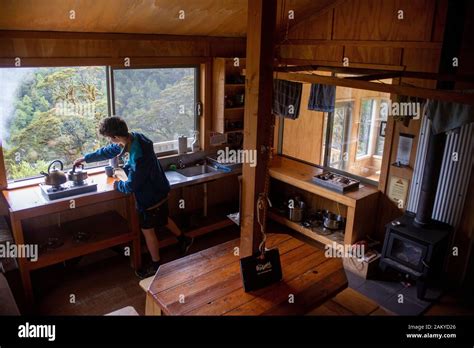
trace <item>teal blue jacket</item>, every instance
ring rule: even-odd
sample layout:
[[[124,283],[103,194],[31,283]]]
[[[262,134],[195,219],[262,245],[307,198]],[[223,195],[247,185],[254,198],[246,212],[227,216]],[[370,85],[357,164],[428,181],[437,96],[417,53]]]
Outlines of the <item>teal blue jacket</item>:
[[[123,193],[128,194],[134,193],[138,211],[143,211],[156,204],[167,196],[170,190],[170,186],[165,174],[154,151],[153,142],[144,135],[140,133],[131,132],[133,139],[130,147],[129,160],[123,168],[128,177],[128,181],[118,181],[117,190]],[[122,147],[116,144],[111,144],[84,156],[86,163],[101,161],[114,158],[122,153]]]

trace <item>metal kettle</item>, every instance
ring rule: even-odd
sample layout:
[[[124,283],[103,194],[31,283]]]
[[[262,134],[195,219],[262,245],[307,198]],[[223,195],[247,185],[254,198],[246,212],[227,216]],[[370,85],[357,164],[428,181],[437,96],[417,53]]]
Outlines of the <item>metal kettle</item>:
[[[62,161],[58,160],[53,160],[48,167],[48,173],[42,172],[40,173],[45,176],[45,184],[57,187],[66,182],[67,182],[67,177],[65,173],[63,171],[64,166]],[[56,163],[60,163],[60,169],[56,169]]]

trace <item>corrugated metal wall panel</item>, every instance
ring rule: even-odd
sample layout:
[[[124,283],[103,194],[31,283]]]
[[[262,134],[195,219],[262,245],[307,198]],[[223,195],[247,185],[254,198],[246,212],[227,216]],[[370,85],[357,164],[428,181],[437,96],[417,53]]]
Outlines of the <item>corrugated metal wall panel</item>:
[[[443,161],[432,218],[456,226],[459,224],[466,196],[471,169],[474,161],[473,150],[474,152],[474,124],[470,124],[463,127],[457,132],[451,132],[447,137],[445,149],[443,156]],[[424,165],[426,158],[426,154],[431,125],[427,117],[423,117],[418,146],[418,150],[407,209],[409,212],[416,212],[418,204]],[[453,153],[457,152],[457,161],[453,161]]]

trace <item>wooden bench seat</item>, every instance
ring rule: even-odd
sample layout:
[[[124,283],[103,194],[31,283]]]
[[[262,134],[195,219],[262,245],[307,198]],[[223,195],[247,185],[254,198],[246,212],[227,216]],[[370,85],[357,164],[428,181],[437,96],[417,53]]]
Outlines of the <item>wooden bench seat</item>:
[[[314,247],[286,234],[268,234],[267,247],[275,247],[279,249],[283,272],[283,280],[268,287],[248,293],[244,292],[241,278],[239,257],[235,252],[241,240],[236,239],[171,262],[161,266],[150,284],[142,284],[142,288],[148,286],[146,311],[147,315],[159,314],[172,315],[301,315],[309,312],[347,287],[347,281],[341,259],[325,258],[323,248]]]

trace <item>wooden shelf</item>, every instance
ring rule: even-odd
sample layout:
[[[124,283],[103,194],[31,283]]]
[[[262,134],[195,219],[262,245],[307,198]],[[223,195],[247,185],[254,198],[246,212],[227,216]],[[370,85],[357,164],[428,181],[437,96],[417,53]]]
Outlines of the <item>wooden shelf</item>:
[[[212,78],[213,92],[212,130],[221,133],[225,133],[226,120],[230,119],[235,120],[244,118],[244,106],[226,108],[225,103],[226,95],[231,97],[235,94],[245,93],[245,83],[230,83],[234,80],[228,80],[229,76],[241,75],[242,69],[245,68],[245,59],[241,58],[239,67],[234,67],[234,58],[214,58],[213,63],[213,74]]]
[[[313,176],[322,173],[323,170],[301,162],[280,156],[275,156],[271,162],[269,168],[269,173],[270,177],[279,181],[307,192],[328,201],[336,202],[344,205],[347,210],[345,214],[346,218],[346,226],[345,231],[344,244],[351,245],[358,241],[365,239],[367,235],[372,233],[376,227],[374,216],[377,212],[378,206],[379,192],[376,187],[369,185],[361,185],[358,190],[353,191],[342,194],[317,185],[312,180]],[[309,237],[315,236],[316,234],[300,225],[292,223],[291,221],[282,221],[288,226],[305,234],[310,233]],[[323,242],[324,244],[324,237],[318,235]],[[277,191],[280,196],[283,192]]]
[[[60,247],[40,253],[37,262],[28,262],[28,268],[32,270],[58,263],[66,260],[95,252],[100,250],[132,241],[134,237],[133,233],[129,229],[128,222],[121,215],[114,211],[104,213],[64,223],[60,228],[56,228],[62,239],[63,243]],[[73,238],[74,234],[81,231],[87,232],[90,236],[88,240],[83,242],[76,242]],[[50,235],[53,228],[49,227],[38,231],[37,234]]]
[[[275,221],[292,229],[312,239],[325,245],[329,245],[333,248],[344,244],[344,241],[339,238],[338,237],[337,231],[330,235],[324,236],[326,235],[321,235],[315,232],[308,228],[307,228],[296,222],[291,221],[288,219],[280,215],[275,212],[270,210],[268,213],[268,217]]]
[[[237,107],[225,108],[224,110],[236,111],[238,110],[243,111],[245,109],[242,105],[242,107]]]
[[[242,133],[243,131],[243,129],[239,129],[239,130],[226,131],[224,132],[225,134],[236,133]]]
[[[270,177],[281,181],[304,190],[345,205],[351,207],[355,207],[357,201],[372,195],[378,195],[378,189],[373,186],[361,184],[358,190],[353,191],[342,194],[328,189],[318,185],[312,181],[312,177],[323,172],[323,170],[291,159],[279,156],[276,156],[270,164],[269,173]]]

